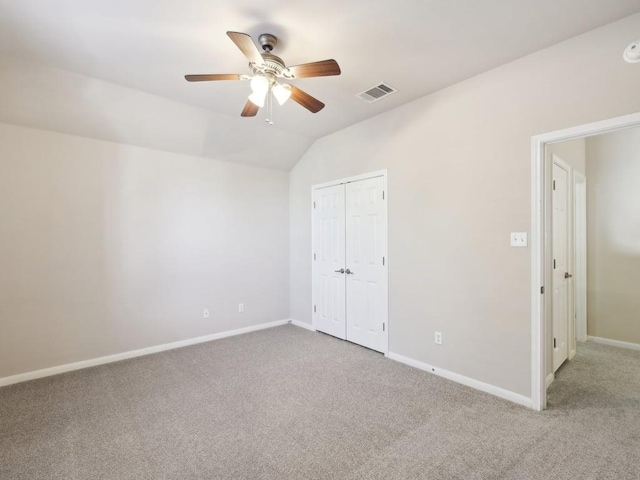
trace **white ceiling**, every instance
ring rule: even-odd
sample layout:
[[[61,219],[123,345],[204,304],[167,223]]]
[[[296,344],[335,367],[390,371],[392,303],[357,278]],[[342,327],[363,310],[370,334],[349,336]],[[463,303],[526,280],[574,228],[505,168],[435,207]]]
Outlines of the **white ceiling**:
[[[289,151],[286,142],[280,145],[279,161],[267,161],[265,166],[286,169],[296,163],[303,145],[327,134],[510,61],[615,20],[640,11],[640,0],[593,1],[577,0],[409,0],[394,2],[379,0],[270,1],[240,0],[229,1],[177,0],[66,0],[48,1],[0,0],[0,54],[38,63],[160,96],[211,112],[206,121],[210,131],[234,130],[255,137],[258,129],[271,129],[258,137],[265,138],[279,130],[281,139],[290,139],[294,147]],[[182,76],[188,73],[248,73],[246,59],[224,33],[229,29],[249,33],[256,39],[264,31],[279,36],[280,43],[274,52],[291,65],[335,57],[342,69],[342,76],[304,79],[291,82],[326,103],[327,107],[315,116],[293,102],[275,108],[273,128],[264,124],[262,113],[256,118],[238,119],[250,89],[247,82],[187,83]],[[354,95],[383,80],[399,89],[398,93],[372,105],[361,101]],[[250,149],[238,134],[235,148],[225,143],[224,150],[234,150],[233,161],[257,164],[253,158],[260,145],[253,142]],[[205,155],[217,158],[221,157],[209,139]],[[1,111],[2,120],[11,121],[12,115]],[[102,137],[99,129],[90,136]]]

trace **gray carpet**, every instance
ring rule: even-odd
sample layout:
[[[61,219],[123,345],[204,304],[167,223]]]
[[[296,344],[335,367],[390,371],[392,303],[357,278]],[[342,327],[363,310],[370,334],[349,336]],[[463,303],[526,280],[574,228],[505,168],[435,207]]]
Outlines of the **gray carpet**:
[[[640,353],[592,344],[581,345],[576,359],[562,368],[550,390],[549,410],[540,414],[390,360],[371,351],[321,334],[286,326],[2,388],[0,392],[0,476],[1,480],[191,479],[640,479]]]

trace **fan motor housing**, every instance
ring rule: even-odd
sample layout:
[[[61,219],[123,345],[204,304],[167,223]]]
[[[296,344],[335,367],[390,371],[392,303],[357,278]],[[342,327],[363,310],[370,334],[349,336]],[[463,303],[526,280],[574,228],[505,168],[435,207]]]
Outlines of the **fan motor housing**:
[[[262,56],[264,60],[264,65],[257,65],[251,62],[250,67],[254,74],[262,74],[268,77],[271,76],[278,77],[282,76],[286,68],[284,63],[282,59],[270,53],[264,52]]]

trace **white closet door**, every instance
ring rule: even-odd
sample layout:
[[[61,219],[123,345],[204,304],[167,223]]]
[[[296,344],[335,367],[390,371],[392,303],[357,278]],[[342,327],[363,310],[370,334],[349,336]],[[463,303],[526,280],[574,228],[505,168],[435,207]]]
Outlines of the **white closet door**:
[[[314,243],[314,315],[317,330],[344,339],[346,338],[345,295],[345,185],[339,185],[331,187],[323,188],[315,191],[314,198],[313,221]]]
[[[378,177],[346,184],[346,247],[347,340],[381,352],[386,351],[387,339],[387,280],[385,255],[386,249],[386,220],[384,204],[384,177]]]

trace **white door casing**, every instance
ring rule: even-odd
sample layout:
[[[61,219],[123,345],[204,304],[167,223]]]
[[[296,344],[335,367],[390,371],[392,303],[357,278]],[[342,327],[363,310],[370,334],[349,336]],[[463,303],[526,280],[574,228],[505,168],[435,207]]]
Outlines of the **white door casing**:
[[[640,113],[633,113],[628,115],[612,118],[536,135],[531,138],[531,234],[530,238],[531,254],[531,366],[531,407],[536,410],[545,410],[547,403],[546,398],[548,366],[549,359],[546,354],[550,339],[549,331],[552,315],[552,295],[549,294],[552,286],[551,249],[551,224],[550,220],[552,216],[550,171],[552,170],[551,159],[547,154],[547,145],[621,130],[640,126]]]
[[[344,266],[345,262],[345,210],[344,185],[337,185],[316,190],[314,194],[313,222],[314,264],[314,309],[313,313],[316,329],[320,331],[342,339],[346,339],[345,282]]]
[[[552,251],[553,261],[552,284],[553,288],[552,307],[553,369],[554,373],[569,357],[569,320],[568,316],[569,310],[568,306],[569,298],[568,279],[569,241],[568,228],[569,224],[568,209],[568,186],[569,172],[554,159],[552,177]]]
[[[387,343],[386,314],[387,310],[386,259],[386,224],[384,190],[384,177],[374,178],[346,183],[346,247],[347,340],[381,352],[385,352]]]
[[[574,279],[575,297],[576,337],[579,342],[587,342],[587,229],[586,178],[580,174],[574,171],[574,234],[575,248]]]

